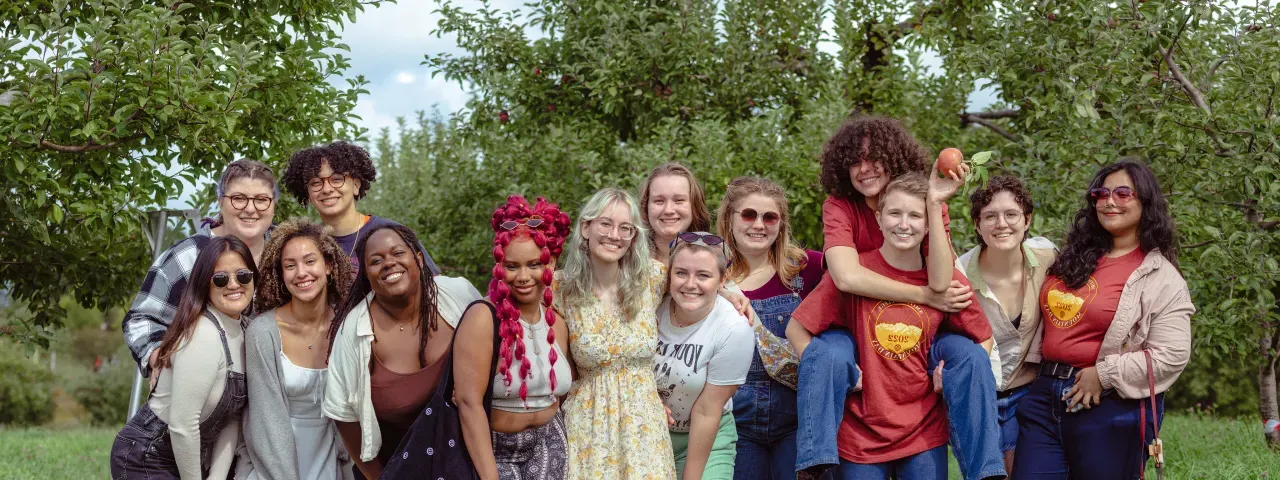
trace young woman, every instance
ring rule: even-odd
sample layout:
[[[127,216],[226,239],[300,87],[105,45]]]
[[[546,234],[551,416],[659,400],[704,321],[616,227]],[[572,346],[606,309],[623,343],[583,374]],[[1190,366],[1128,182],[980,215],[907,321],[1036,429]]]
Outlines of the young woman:
[[[1036,295],[1044,284],[1046,272],[1056,257],[1056,249],[1052,242],[1042,237],[1028,238],[1027,233],[1031,224],[1034,207],[1030,193],[1015,176],[995,176],[983,187],[970,195],[970,214],[979,235],[979,245],[958,258],[956,268],[964,273],[977,293],[976,298],[991,325],[996,345],[993,361],[997,383],[997,409],[1006,471],[1011,471],[1018,430],[1016,418],[1017,406],[1028,390],[1028,385],[1036,376],[1035,369],[1026,360],[1028,350],[1040,327],[1040,310]]]
[[[360,146],[344,141],[338,141],[325,145],[304,149],[294,154],[282,175],[282,182],[286,190],[304,207],[310,204],[314,206],[324,225],[331,227],[335,238],[345,255],[356,265],[354,250],[361,237],[376,229],[396,222],[376,216],[363,214],[357,210],[357,201],[365,196],[376,177],[376,170],[367,151]],[[439,269],[424,247],[423,258],[427,269],[432,276],[439,275]]]
[[[325,227],[300,218],[283,223],[275,229],[264,253],[255,311],[263,312],[251,321],[247,331],[246,354],[249,400],[243,423],[246,449],[237,465],[237,478],[334,480],[351,476],[350,460],[331,421],[322,415],[321,404],[325,389],[328,333],[334,314],[354,281],[353,268]]]
[[[818,283],[823,273],[821,252],[800,249],[791,238],[788,204],[784,190],[772,181],[758,177],[739,177],[731,182],[717,212],[717,229],[729,249],[732,259],[726,277],[737,284],[748,298],[761,326],[777,337],[784,337],[792,312]],[[753,356],[746,382],[733,397],[733,404],[738,440],[734,479],[741,480],[794,478],[796,459],[796,390],[769,377],[758,350]]]
[[[722,238],[705,232],[685,232],[677,235],[669,262],[668,295],[658,309],[658,345],[653,370],[658,382],[659,395],[671,414],[670,434],[678,479],[731,479],[734,474],[737,435],[731,399],[746,379],[754,346],[752,329],[730,302],[717,294],[724,282],[729,259]]]
[[[654,259],[665,263],[669,257],[670,245],[678,233],[689,231],[705,231],[710,229],[710,213],[706,205],[703,189],[693,173],[686,167],[677,163],[667,163],[655,167],[640,187],[640,200],[644,227],[651,232],[650,251]]]
[[[991,327],[976,303],[957,313],[947,313],[924,305],[852,295],[844,315],[830,315],[817,321],[797,317],[792,324],[801,327],[793,340],[804,356],[807,336],[821,333],[834,326],[841,326],[854,333],[858,363],[865,371],[866,388],[847,397],[838,443],[841,460],[834,478],[915,480],[947,478],[947,445],[949,432],[945,406],[928,376],[932,368],[928,353],[938,330],[946,328],[977,342],[990,341]],[[862,266],[882,276],[913,285],[927,285],[930,279],[922,248],[930,223],[938,223],[940,214],[927,211],[938,208],[925,200],[933,191],[924,174],[912,173],[899,177],[885,187],[877,217],[879,228],[885,239],[880,248],[862,255]],[[949,263],[946,268],[956,281],[964,283],[963,277]]]
[[[122,320],[122,325],[125,341],[144,376],[150,376],[156,359],[157,349],[177,312],[177,306],[189,280],[192,266],[199,253],[213,238],[230,236],[238,239],[248,247],[256,261],[261,255],[266,242],[266,234],[271,226],[278,192],[272,171],[260,162],[242,159],[233,162],[226,167],[216,187],[220,225],[210,230],[202,230],[166,250],[153,263],[130,309]]]
[[[674,458],[667,429],[667,417],[653,377],[652,360],[657,344],[656,312],[665,288],[665,267],[650,258],[647,230],[643,227],[638,203],[629,193],[609,187],[594,194],[582,208],[563,257],[561,268],[555,273],[555,307],[568,326],[570,351],[579,374],[564,405],[564,419],[568,434],[568,479],[669,479],[675,476]]]
[[[1039,296],[1044,332],[1030,347],[1027,361],[1039,363],[1039,374],[1017,408],[1019,431],[1013,477],[1021,478],[1135,479],[1144,469],[1148,442],[1152,439],[1163,414],[1163,393],[1174,383],[1190,359],[1192,339],[1190,319],[1195,309],[1176,263],[1174,223],[1156,177],[1145,164],[1124,160],[1100,169],[1090,183],[1082,206],[1075,215],[1064,250],[1051,267]]]
[[[495,264],[488,294],[490,302],[478,301],[469,306],[457,330],[454,354],[455,395],[462,420],[464,440],[471,459],[482,480],[564,479],[567,468],[566,433],[558,399],[568,393],[572,378],[568,348],[569,330],[551,307],[553,271],[572,224],[568,216],[541,197],[532,205],[522,196],[512,196],[493,213],[491,225],[495,233]],[[491,401],[491,409],[486,410],[486,394]]]
[[[828,274],[793,314],[792,318],[813,324],[830,321],[831,312],[847,312],[848,295],[927,305],[943,312],[957,312],[971,305],[972,292],[966,283],[953,280],[954,258],[949,238],[946,200],[956,193],[968,172],[966,166],[950,178],[928,168],[926,151],[899,121],[875,117],[859,117],[843,124],[824,147],[821,159],[823,188],[829,195],[823,204],[824,252]],[[961,472],[968,478],[1004,477],[999,428],[994,408],[996,387],[987,351],[963,336],[944,331],[931,345],[929,357],[932,367],[942,366],[947,416],[951,424],[952,444]],[[797,470],[817,471],[839,462],[836,428],[845,412],[840,408],[848,394],[860,388],[861,379],[852,334],[837,327],[814,338],[801,359],[798,407],[802,421],[798,423]],[[925,285],[894,280],[863,266],[858,256],[877,250],[887,240],[876,222],[885,187],[893,180],[905,174],[931,172],[929,199],[930,229],[936,234],[925,238],[923,252],[927,255],[929,282]],[[787,337],[805,334],[800,325],[792,321]],[[798,352],[804,347],[791,338]]]
[[[117,435],[110,454],[111,474],[114,479],[139,478],[203,479],[227,477],[240,440],[240,415],[246,403],[242,315],[250,306],[257,272],[251,252],[244,242],[234,236],[212,238],[197,255],[172,324],[157,349],[158,381],[148,401]]]
[[[427,449],[446,448],[442,445],[401,444],[418,422],[424,406],[434,395],[445,370],[454,328],[469,303],[480,298],[479,292],[464,279],[429,275],[417,236],[407,228],[399,225],[385,225],[370,231],[357,245],[355,252],[361,273],[342,307],[335,313],[330,331],[330,352],[325,393],[322,403],[323,415],[334,420],[339,434],[364,478],[377,479],[393,456],[424,455]]]

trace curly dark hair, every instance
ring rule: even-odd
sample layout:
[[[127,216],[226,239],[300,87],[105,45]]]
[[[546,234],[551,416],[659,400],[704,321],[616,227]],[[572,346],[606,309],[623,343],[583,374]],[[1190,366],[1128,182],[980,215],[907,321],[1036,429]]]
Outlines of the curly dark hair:
[[[1126,159],[1101,168],[1090,183],[1083,198],[1083,205],[1076,213],[1063,250],[1047,273],[1061,279],[1068,288],[1075,289],[1082,287],[1096,269],[1099,259],[1112,249],[1113,236],[1098,222],[1095,203],[1088,195],[1088,190],[1101,187],[1106,177],[1122,169],[1130,176],[1142,206],[1142,214],[1138,226],[1139,248],[1146,253],[1157,250],[1177,268],[1175,223],[1168,211],[1168,203],[1161,190],[1157,178],[1148,166],[1133,159]]]
[[[438,309],[437,305],[438,289],[430,271],[423,260],[426,255],[416,234],[407,227],[397,224],[385,224],[368,232],[356,245],[353,256],[357,259],[359,272],[350,291],[341,308],[336,311],[329,330],[329,342],[328,353],[332,354],[333,344],[347,316],[364,301],[372,290],[365,258],[368,242],[378,231],[389,229],[397,234],[417,259],[419,271],[420,288],[418,293],[420,297],[418,327],[420,334],[419,357],[421,368],[427,367],[426,350],[430,332],[438,331]],[[373,364],[368,366],[372,372]]]
[[[1006,191],[1013,195],[1015,201],[1021,209],[1027,222],[1034,211],[1034,205],[1029,191],[1019,179],[1014,176],[1003,175],[991,177],[983,188],[975,190],[970,196],[970,217],[975,226],[979,224],[981,210],[990,204],[999,192]],[[982,236],[978,234],[978,242],[983,247],[987,246]]]
[[[326,302],[335,312],[343,302],[355,279],[354,268],[350,260],[331,235],[332,229],[303,218],[297,218],[282,223],[275,228],[263,251],[260,265],[261,269],[257,291],[254,301],[256,312],[265,312],[277,308],[290,302],[292,298],[283,281],[282,260],[283,249],[290,240],[297,238],[309,238],[316,244],[325,262],[332,270],[326,281]]]
[[[824,145],[821,157],[821,183],[824,191],[830,195],[855,200],[862,200],[862,195],[854,189],[849,174],[850,167],[860,163],[863,158],[881,163],[891,180],[905,173],[925,171],[928,167],[926,150],[899,121],[883,117],[861,116],[846,121]]]
[[[337,141],[327,145],[311,147],[297,152],[292,155],[282,177],[282,182],[286,190],[304,207],[309,203],[308,182],[319,175],[322,164],[327,161],[334,172],[346,174],[360,181],[360,187],[354,196],[358,200],[363,198],[376,178],[376,171],[367,149],[346,141]]]

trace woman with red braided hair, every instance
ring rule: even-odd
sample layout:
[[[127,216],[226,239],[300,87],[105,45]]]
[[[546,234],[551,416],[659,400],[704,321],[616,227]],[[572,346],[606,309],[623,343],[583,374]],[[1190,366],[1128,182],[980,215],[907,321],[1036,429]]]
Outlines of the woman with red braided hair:
[[[465,313],[456,333],[454,370],[456,402],[459,408],[465,445],[481,479],[564,479],[567,467],[566,433],[558,399],[568,392],[572,379],[571,362],[563,353],[568,351],[568,328],[551,307],[553,270],[571,227],[569,216],[541,197],[532,205],[521,196],[513,195],[493,215],[495,265],[488,292],[489,301],[474,301]]]

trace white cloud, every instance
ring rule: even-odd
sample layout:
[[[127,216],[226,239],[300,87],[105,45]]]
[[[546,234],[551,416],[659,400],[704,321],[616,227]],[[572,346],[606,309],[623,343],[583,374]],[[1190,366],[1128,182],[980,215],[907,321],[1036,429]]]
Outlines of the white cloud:
[[[412,73],[406,72],[399,72],[396,77],[397,82],[403,84],[410,84],[415,82],[415,77]]]

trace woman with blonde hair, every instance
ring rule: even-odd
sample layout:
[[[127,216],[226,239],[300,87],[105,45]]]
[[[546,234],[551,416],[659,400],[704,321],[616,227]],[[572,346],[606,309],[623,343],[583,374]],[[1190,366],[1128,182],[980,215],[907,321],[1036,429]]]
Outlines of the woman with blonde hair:
[[[791,237],[791,228],[785,191],[779,185],[765,178],[745,176],[730,181],[717,213],[717,231],[727,245],[731,260],[726,280],[735,282],[749,300],[759,319],[756,326],[757,345],[746,381],[734,396],[732,405],[738,433],[737,458],[734,475],[736,479],[793,478],[795,474],[797,411],[794,370],[789,385],[771,377],[769,373],[787,361],[798,361],[789,344],[783,340],[792,312],[818,284],[822,276],[822,253],[800,248]]]

